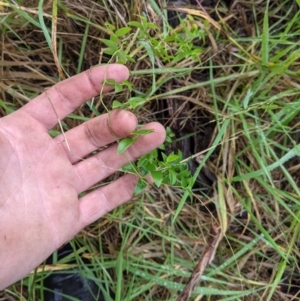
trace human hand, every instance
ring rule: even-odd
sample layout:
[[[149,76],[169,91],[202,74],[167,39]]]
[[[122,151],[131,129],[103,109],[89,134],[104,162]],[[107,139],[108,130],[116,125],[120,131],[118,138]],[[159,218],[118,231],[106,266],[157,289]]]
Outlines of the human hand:
[[[137,126],[137,119],[132,113],[120,110],[100,116],[81,125],[53,139],[48,135],[48,130],[54,127],[57,122],[57,118],[62,119],[87,100],[98,94],[105,78],[114,78],[118,83],[128,78],[128,69],[120,65],[108,65],[94,68],[57,84],[12,114],[0,119],[0,264],[0,290],[20,279],[27,274],[83,228],[116,207],[130,199],[137,181],[137,177],[129,174],[106,186],[97,189],[78,199],[79,194],[98,182],[104,179],[129,161],[133,161],[160,145],[165,140],[165,130],[159,123],[148,124],[144,128],[153,129],[153,133],[142,137],[126,151],[126,155],[117,155],[117,144],[112,144],[116,138],[127,137]],[[109,147],[86,160],[79,159],[110,143]],[[108,91],[110,87],[104,87],[103,92]],[[66,145],[67,140],[71,153]]]

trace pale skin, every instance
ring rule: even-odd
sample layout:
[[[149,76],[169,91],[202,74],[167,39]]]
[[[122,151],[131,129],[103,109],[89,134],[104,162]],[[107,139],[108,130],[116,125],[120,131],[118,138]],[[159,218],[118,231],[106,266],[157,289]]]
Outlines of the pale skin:
[[[165,138],[165,130],[159,123],[146,124],[144,128],[153,129],[152,133],[139,138],[137,142],[129,148],[125,155],[117,155],[115,138],[127,137],[137,126],[136,117],[130,112],[118,110],[95,118],[53,139],[47,132],[57,124],[57,118],[62,119],[87,100],[112,88],[108,87],[102,88],[101,84],[105,78],[114,78],[118,83],[128,78],[129,74],[127,67],[119,65],[112,65],[93,68],[52,87],[17,111],[0,120],[0,264],[0,290],[9,286],[29,273],[46,259],[50,254],[72,238],[82,229],[116,207],[131,199],[137,180],[136,176],[128,174],[114,182],[99,188],[81,198],[78,195],[116,171],[123,165],[136,159],[162,144]],[[109,144],[108,148],[87,160],[79,160],[97,149]]]

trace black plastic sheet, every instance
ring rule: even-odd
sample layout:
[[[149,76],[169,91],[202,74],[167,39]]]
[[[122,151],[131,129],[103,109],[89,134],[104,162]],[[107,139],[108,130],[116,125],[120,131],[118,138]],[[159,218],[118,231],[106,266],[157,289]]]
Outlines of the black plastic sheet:
[[[63,270],[53,272],[47,277],[44,280],[44,289],[43,291],[44,301],[71,301],[69,300],[78,301],[107,301],[104,297],[98,284],[95,283],[95,281],[82,276],[81,271],[77,268],[73,269]],[[74,251],[69,243],[62,248],[58,252],[58,259],[60,260]],[[52,264],[52,257],[49,257],[46,262],[48,264]],[[67,262],[70,263],[77,263],[75,262]],[[113,295],[110,293],[111,297]]]

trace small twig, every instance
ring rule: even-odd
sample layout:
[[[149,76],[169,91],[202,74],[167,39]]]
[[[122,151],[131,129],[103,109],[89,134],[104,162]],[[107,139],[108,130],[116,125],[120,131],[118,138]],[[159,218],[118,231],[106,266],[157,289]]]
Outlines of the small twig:
[[[198,5],[202,10],[204,12],[208,15],[208,14],[204,8],[201,4],[199,0],[196,0],[196,1]]]
[[[207,266],[213,259],[217,248],[221,239],[222,235],[222,233],[220,227],[218,226],[213,225],[211,231],[211,235],[213,236],[212,240],[206,249],[202,258],[198,263],[194,269],[185,287],[181,293],[178,297],[176,301],[188,301],[193,291],[199,282],[200,279],[203,274],[204,271]]]
[[[67,148],[71,155],[72,155],[70,147],[66,138],[64,130],[61,122],[56,111],[52,102],[47,92],[47,90],[45,90],[45,94],[53,110],[53,112],[54,112],[61,131],[64,138],[64,140],[66,144]]]

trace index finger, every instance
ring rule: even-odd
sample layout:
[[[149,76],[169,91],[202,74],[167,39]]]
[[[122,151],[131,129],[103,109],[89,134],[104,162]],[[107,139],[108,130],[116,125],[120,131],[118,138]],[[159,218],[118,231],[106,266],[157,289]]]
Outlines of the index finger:
[[[83,103],[100,93],[100,91],[106,92],[112,89],[112,86],[103,86],[102,83],[107,79],[113,79],[117,82],[121,82],[129,77],[129,71],[125,66],[116,64],[111,64],[109,65],[99,66],[91,68],[88,70],[61,82],[55,85],[31,101],[19,110],[24,111],[32,117],[44,125],[48,130],[54,127],[57,123],[57,118],[62,119],[72,112]]]

